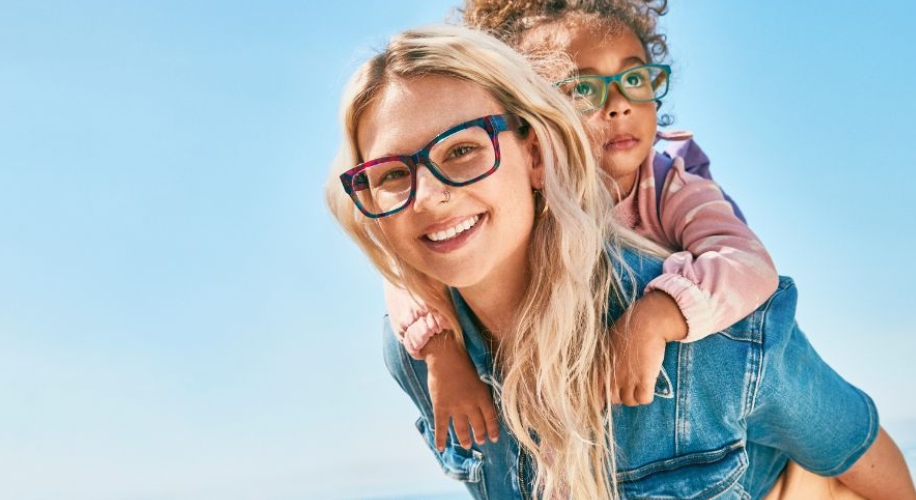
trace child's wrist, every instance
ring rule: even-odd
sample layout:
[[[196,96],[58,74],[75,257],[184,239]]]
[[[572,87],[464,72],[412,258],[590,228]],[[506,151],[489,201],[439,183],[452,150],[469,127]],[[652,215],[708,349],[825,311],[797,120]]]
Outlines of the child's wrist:
[[[649,317],[652,322],[652,328],[647,329],[662,338],[666,343],[685,339],[689,332],[689,326],[679,306],[673,297],[660,290],[651,290],[642,297],[643,307],[647,307],[650,312]]]
[[[432,365],[443,359],[448,358],[450,353],[456,352],[457,342],[453,335],[449,332],[443,331],[432,336],[425,345],[419,352],[420,358],[427,362],[428,365]]]

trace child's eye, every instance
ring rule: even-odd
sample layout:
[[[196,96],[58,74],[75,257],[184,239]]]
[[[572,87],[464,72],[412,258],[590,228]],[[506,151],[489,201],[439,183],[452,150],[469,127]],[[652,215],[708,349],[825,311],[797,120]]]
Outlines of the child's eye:
[[[639,87],[644,85],[647,79],[645,77],[641,72],[633,72],[625,75],[623,79],[623,82],[626,87]]]
[[[596,90],[594,84],[588,81],[579,81],[573,88],[573,97],[588,97],[595,94]]]

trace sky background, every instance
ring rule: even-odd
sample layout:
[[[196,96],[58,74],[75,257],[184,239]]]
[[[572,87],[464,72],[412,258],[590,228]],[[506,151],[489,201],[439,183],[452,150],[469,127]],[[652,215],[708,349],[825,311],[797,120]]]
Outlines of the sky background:
[[[444,477],[413,427],[416,411],[384,369],[379,347],[383,307],[380,278],[330,217],[322,202],[325,176],[340,138],[337,108],[341,87],[355,68],[400,29],[441,21],[457,1],[314,2],[44,1],[0,1],[0,499],[9,500],[355,499],[455,493],[461,487]],[[916,267],[913,262],[916,197],[916,149],[909,134],[916,111],[912,0],[858,2],[673,0],[663,22],[673,57],[673,89],[663,108],[676,116],[675,127],[691,129],[713,160],[713,174],[740,206],[783,273],[795,277],[800,290],[799,321],[827,362],[875,398],[884,422],[916,464],[916,362]]]

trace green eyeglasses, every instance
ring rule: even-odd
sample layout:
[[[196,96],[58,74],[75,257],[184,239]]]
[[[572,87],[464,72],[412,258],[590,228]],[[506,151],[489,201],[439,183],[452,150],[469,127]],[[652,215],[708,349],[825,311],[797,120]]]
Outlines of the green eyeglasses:
[[[636,67],[614,75],[582,75],[557,82],[554,85],[573,99],[576,106],[582,113],[588,113],[603,107],[608,97],[610,84],[616,83],[622,95],[631,102],[646,102],[658,100],[665,96],[668,91],[671,66],[650,64]]]

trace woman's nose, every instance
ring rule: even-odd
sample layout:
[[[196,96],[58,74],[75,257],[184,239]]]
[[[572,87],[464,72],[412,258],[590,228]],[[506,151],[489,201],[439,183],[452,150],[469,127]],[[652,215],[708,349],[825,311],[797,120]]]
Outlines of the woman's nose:
[[[418,211],[427,210],[440,204],[447,200],[449,187],[433,175],[429,168],[424,165],[419,165],[416,169],[416,189],[413,209]]]

